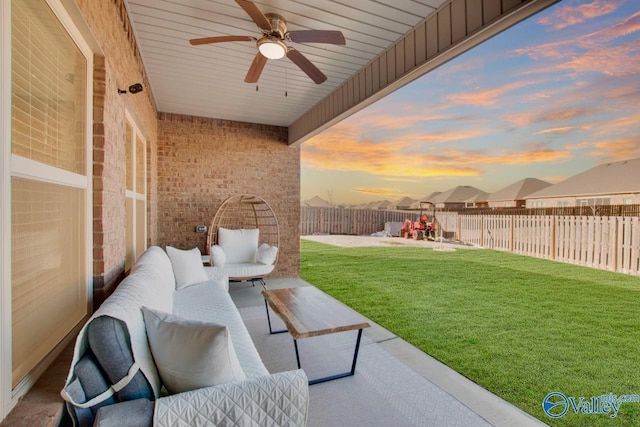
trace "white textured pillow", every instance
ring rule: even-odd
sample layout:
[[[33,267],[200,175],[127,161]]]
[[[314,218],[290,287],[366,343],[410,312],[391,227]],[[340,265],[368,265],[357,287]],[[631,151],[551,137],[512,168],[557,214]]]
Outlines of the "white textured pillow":
[[[228,229],[220,227],[218,231],[218,244],[223,250],[226,256],[226,263],[255,263],[258,246],[259,233],[259,229]]]
[[[277,257],[278,249],[276,246],[270,246],[264,242],[258,249],[256,260],[258,262],[267,265],[273,265]]]
[[[176,289],[180,289],[188,286],[207,281],[208,277],[203,266],[200,250],[197,247],[190,250],[182,250],[167,246],[166,251],[170,259],[175,278],[176,285]]]
[[[225,383],[245,380],[246,376],[240,366],[227,326],[189,320],[170,314],[142,307],[146,330],[151,352],[164,386],[172,394]]]
[[[223,267],[226,262],[226,256],[224,251],[219,245],[214,245],[210,247],[211,265],[217,267]]]

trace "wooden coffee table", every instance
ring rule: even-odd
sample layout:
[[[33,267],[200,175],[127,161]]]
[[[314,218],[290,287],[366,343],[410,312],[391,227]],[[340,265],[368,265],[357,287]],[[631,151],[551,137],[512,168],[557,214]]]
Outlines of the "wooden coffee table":
[[[346,331],[358,330],[358,334],[352,363],[351,370],[347,372],[309,381],[309,385],[315,384],[354,375],[361,338],[363,328],[370,327],[364,318],[314,287],[306,286],[302,287],[270,290],[264,290],[262,293],[265,299],[270,334],[289,332],[293,339],[298,368],[301,369],[297,340],[312,337]],[[272,330],[269,313],[269,306],[282,319],[287,326],[286,330],[276,331]]]

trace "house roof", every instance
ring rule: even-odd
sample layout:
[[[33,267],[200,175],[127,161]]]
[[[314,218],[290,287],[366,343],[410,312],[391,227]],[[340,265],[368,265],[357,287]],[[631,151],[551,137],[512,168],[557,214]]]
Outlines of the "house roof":
[[[435,197],[441,194],[441,192],[437,191],[435,192],[433,192],[426,196],[421,199],[421,201],[427,201],[431,202]]]
[[[328,202],[316,195],[316,196],[303,202],[305,206],[314,207],[332,207],[332,205]]]
[[[375,204],[375,208],[381,209],[385,209],[390,207],[393,206],[393,203],[387,200],[383,200],[383,201],[378,202]]]
[[[487,198],[490,194],[486,192],[483,192],[476,194],[465,200],[465,204],[466,203],[487,202]]]
[[[596,196],[612,194],[631,193],[640,193],[640,158],[634,159],[602,164],[578,174],[558,183],[531,194],[526,199],[584,196]]]
[[[342,31],[346,45],[284,41],[303,55],[329,78],[321,84],[316,84],[294,63],[286,57],[278,60],[268,60],[257,83],[245,83],[244,78],[257,53],[256,39],[264,34],[243,9],[248,2],[225,0],[192,1],[124,0],[129,22],[122,22],[126,32],[135,37],[136,48],[144,64],[143,84],[151,93],[158,111],[162,112],[289,127],[289,143],[299,142],[325,129],[485,40],[534,14],[557,0],[510,1],[508,7],[488,8],[477,2],[461,8],[459,0],[361,0],[354,2],[315,0],[262,0],[249,3],[263,14],[274,13],[285,18],[288,31],[319,30]],[[245,41],[191,45],[190,39],[223,36],[245,36]]]
[[[395,206],[400,207],[411,207],[416,204],[416,200],[408,197],[403,197],[395,203]]]
[[[491,202],[500,201],[507,201],[524,200],[526,196],[541,190],[552,185],[551,183],[535,178],[525,178],[499,190],[489,195],[487,201]]]
[[[439,194],[429,201],[436,203],[463,203],[473,197],[477,195],[484,194],[489,194],[475,187],[471,186],[457,186]]]

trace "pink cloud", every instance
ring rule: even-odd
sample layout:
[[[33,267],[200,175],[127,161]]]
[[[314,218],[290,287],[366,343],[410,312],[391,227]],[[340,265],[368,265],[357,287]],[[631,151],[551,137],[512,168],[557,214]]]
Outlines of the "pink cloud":
[[[632,137],[603,141],[601,141],[594,144],[594,150],[589,153],[593,157],[603,158],[611,160],[623,160],[640,157],[640,135],[636,135]]]
[[[569,150],[579,150],[589,148],[593,146],[593,143],[589,142],[579,142],[581,143],[569,144],[565,145],[565,148]]]
[[[529,69],[526,74],[554,73],[560,71],[572,71],[575,78],[584,73],[596,72],[608,76],[626,76],[636,74],[640,66],[640,45],[637,39],[624,42],[615,46],[610,43],[622,37],[640,32],[640,11],[607,28],[589,33],[576,38],[566,38],[559,41],[547,43],[517,49],[513,52],[518,55],[525,55],[536,61],[541,61],[542,65]]]
[[[418,179],[408,178],[387,177],[383,178],[384,181],[397,182],[404,182],[415,183],[420,182]]]
[[[597,72],[607,76],[620,77],[632,75],[637,73],[640,66],[640,50],[638,44],[638,39],[633,41],[619,46],[602,46],[590,49],[581,55],[577,55],[566,61],[558,65],[555,69],[571,71],[577,74],[591,72]]]
[[[382,129],[393,130],[412,128],[430,121],[445,120],[450,118],[450,115],[439,114],[435,114],[431,111],[421,111],[411,108],[412,112],[403,114],[393,115],[386,113],[381,113],[375,112],[369,114],[365,113],[358,117],[353,119],[352,122],[355,126],[360,126],[364,130],[374,128],[378,130]]]
[[[575,126],[566,126],[562,127],[558,127],[545,129],[537,132],[535,133],[539,135],[550,134],[565,133],[570,131],[576,128]]]
[[[615,134],[625,133],[635,129],[636,130],[640,128],[640,112],[633,115],[629,115],[620,117],[609,122],[605,122],[601,124],[598,128],[596,132],[597,135]]]
[[[507,151],[491,154],[480,152],[468,151],[453,149],[445,150],[443,156],[438,156],[435,158],[444,163],[451,161],[459,165],[472,165],[485,164],[508,165],[522,165],[541,162],[554,162],[567,160],[571,158],[570,152],[566,149],[556,150],[542,146],[538,146],[521,152],[515,151]]]
[[[592,2],[575,6],[567,5],[560,7],[553,13],[542,17],[537,20],[539,24],[551,27],[556,30],[581,23],[588,20],[611,13],[618,9],[625,1],[613,1],[595,0]]]
[[[556,183],[564,180],[568,178],[568,176],[560,175],[554,175],[550,176],[546,176],[539,178],[541,179],[552,183]]]
[[[464,93],[452,94],[444,97],[444,100],[458,104],[463,104],[480,106],[485,107],[491,107],[500,103],[500,98],[508,93],[536,83],[535,81],[522,80],[502,85],[498,87],[472,92],[470,91]]]
[[[526,126],[537,123],[563,123],[569,120],[578,119],[583,119],[594,115],[600,112],[600,107],[596,106],[584,107],[559,107],[555,106],[551,107],[544,106],[537,109],[533,109],[525,112],[508,114],[503,117],[504,119],[512,122],[518,126]]]
[[[374,195],[381,196],[396,196],[402,192],[399,188],[390,188],[368,187],[360,187],[358,188],[354,188],[352,191],[364,194]]]
[[[462,141],[469,140],[490,134],[493,130],[481,128],[462,128],[458,129],[452,129],[444,131],[416,132],[409,133],[396,137],[400,141],[405,141],[408,143],[443,143],[455,141]]]

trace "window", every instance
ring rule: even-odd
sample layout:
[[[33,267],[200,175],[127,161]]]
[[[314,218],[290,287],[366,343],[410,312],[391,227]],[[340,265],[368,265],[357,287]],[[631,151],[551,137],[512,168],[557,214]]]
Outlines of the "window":
[[[90,112],[92,52],[77,33],[58,0],[11,0],[10,117],[2,117],[10,122],[10,134],[3,133],[2,153],[9,170],[3,177],[5,183],[2,193],[3,204],[12,206],[2,232],[10,235],[10,264],[3,258],[3,266],[10,265],[10,275],[3,277],[2,288],[10,287],[10,331],[3,329],[3,338],[9,333],[11,345],[10,356],[5,348],[0,356],[5,360],[11,359],[11,374],[2,377],[3,392],[8,385],[15,391],[36,367],[88,313],[90,300],[89,293],[91,278],[91,144]]]
[[[126,194],[125,208],[126,212],[126,246],[127,250],[125,262],[125,271],[130,270],[136,260],[146,249],[146,142],[140,133],[132,118],[127,113],[125,142],[126,152],[126,168],[125,172]]]
[[[586,199],[578,199],[576,200],[577,204],[577,206],[593,206],[610,205],[610,198],[590,198]]]

